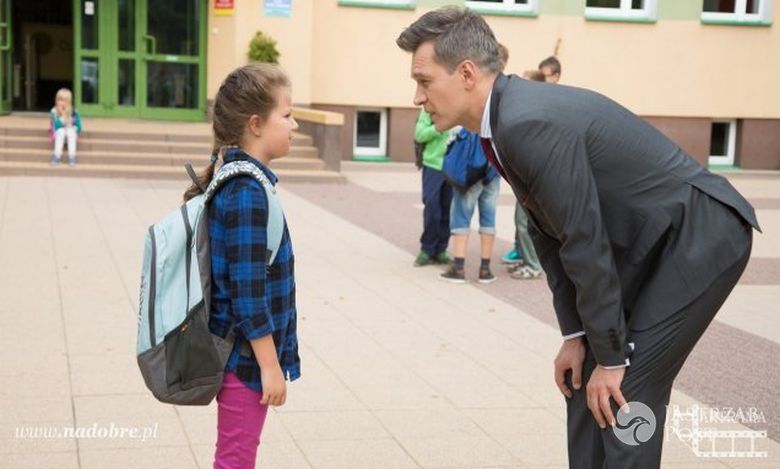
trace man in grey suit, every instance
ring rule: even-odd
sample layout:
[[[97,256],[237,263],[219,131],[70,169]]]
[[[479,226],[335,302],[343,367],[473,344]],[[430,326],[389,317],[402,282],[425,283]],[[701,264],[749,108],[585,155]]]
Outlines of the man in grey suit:
[[[750,255],[753,228],[759,229],[752,206],[723,178],[710,173],[660,132],[607,97],[583,89],[533,82],[502,74],[496,39],[486,22],[474,12],[456,7],[446,7],[424,14],[397,38],[398,47],[413,54],[411,72],[417,84],[414,103],[429,112],[438,130],[460,125],[481,135],[486,153],[508,182],[529,216],[531,233],[553,294],[553,304],[564,341],[555,362],[555,381],[566,398],[570,466],[580,468],[659,467],[666,409],[673,381],[687,357],[742,274]]]

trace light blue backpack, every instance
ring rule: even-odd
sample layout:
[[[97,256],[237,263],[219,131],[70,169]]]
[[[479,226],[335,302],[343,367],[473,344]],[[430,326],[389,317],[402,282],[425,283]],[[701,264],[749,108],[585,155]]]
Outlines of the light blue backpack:
[[[137,361],[146,384],[159,401],[179,405],[208,405],[221,388],[225,365],[233,346],[235,336],[232,328],[224,339],[211,333],[208,326],[211,294],[211,270],[207,207],[212,197],[223,184],[233,177],[247,175],[258,181],[265,190],[268,202],[267,247],[267,266],[273,263],[280,245],[284,228],[284,216],[273,185],[261,170],[251,162],[239,160],[223,165],[203,193],[191,199],[158,223],[150,226],[145,239],[141,281],[137,344]],[[193,180],[198,184],[191,166],[187,164],[187,170]]]

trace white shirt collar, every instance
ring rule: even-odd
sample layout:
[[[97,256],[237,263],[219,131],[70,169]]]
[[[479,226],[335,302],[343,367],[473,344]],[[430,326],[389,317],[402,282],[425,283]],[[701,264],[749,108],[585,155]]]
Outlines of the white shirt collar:
[[[488,94],[487,99],[483,113],[480,132],[480,137],[488,139],[492,139],[492,132],[490,122],[490,118],[491,100],[493,88],[491,86],[491,90]]]

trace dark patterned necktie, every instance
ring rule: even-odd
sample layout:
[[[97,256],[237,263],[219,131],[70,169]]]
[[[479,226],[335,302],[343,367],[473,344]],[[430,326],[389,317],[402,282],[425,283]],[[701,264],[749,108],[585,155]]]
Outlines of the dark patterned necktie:
[[[498,160],[493,150],[492,144],[490,139],[480,137],[480,141],[484,152],[488,160],[496,169],[503,179],[508,180],[501,165]]]

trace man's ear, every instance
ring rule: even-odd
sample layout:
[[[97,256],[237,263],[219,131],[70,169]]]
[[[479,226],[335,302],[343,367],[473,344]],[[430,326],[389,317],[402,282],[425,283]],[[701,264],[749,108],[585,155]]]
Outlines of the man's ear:
[[[464,85],[464,89],[471,90],[476,86],[478,70],[475,63],[470,60],[464,60],[458,67],[458,73]]]

